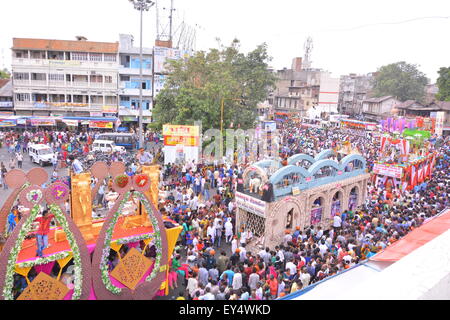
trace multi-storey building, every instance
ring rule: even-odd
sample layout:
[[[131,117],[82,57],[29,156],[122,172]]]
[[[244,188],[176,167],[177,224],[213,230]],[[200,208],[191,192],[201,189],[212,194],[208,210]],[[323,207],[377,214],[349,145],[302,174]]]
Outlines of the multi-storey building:
[[[0,113],[3,115],[12,115],[14,114],[13,109],[13,105],[12,80],[8,79],[0,79]]]
[[[308,111],[318,103],[320,87],[320,69],[302,69],[302,58],[294,58],[291,69],[278,70],[276,74],[277,77],[276,88],[272,94],[268,101],[272,105],[275,112],[280,112],[297,113],[301,116],[307,116]]]
[[[140,72],[140,47],[134,47],[134,40],[132,35],[121,34],[120,39],[119,54],[120,58],[119,75],[120,79],[119,86],[119,102],[120,100],[119,115],[122,123],[129,123],[136,126],[138,121],[140,112],[140,89],[139,84],[141,83]],[[152,122],[153,92],[153,48],[143,48],[142,74],[143,118],[143,123],[148,123]]]
[[[14,103],[16,115],[29,116],[54,116],[95,117],[116,116],[118,111],[118,93],[119,43],[94,42],[88,41],[83,37],[77,37],[77,41],[18,38],[13,39],[12,56],[12,64]]]
[[[391,96],[385,96],[383,97],[379,97],[367,99],[363,101],[363,105],[362,112],[365,120],[378,121],[385,119],[393,115],[393,109],[395,109],[395,106],[401,103],[395,98]]]
[[[354,115],[358,115],[362,113],[363,101],[369,97],[369,94],[373,87],[374,74],[370,73],[366,75],[360,75],[352,74],[341,76],[340,80],[339,101],[339,111],[344,114]]]

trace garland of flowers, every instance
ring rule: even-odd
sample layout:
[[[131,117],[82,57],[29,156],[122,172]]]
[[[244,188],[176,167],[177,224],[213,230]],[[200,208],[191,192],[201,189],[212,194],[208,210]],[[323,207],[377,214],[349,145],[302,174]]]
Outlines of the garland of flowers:
[[[3,289],[3,293],[5,300],[14,300],[14,296],[12,292],[14,285],[14,280],[15,268],[18,255],[22,248],[22,244],[26,236],[30,232],[33,223],[40,212],[40,208],[39,205],[35,205],[30,211],[30,215],[26,220],[19,232],[17,239],[9,254],[6,273],[5,276],[5,284]]]
[[[102,255],[100,263],[101,276],[103,284],[104,284],[107,290],[114,294],[119,295],[122,290],[114,285],[111,281],[109,274],[107,263],[107,259],[110,255],[110,251],[111,241],[114,229],[118,219],[131,193],[132,192],[127,192],[122,200],[118,209],[114,214],[112,218],[108,228],[106,232],[105,239],[102,251]]]
[[[59,206],[55,204],[51,204],[49,207],[51,212],[55,215],[56,219],[63,229],[66,235],[68,241],[72,250],[73,255],[74,269],[74,291],[72,296],[72,300],[79,300],[81,296],[83,279],[82,269],[81,254],[77,243],[74,236],[70,230],[67,220],[65,217],[65,215]]]
[[[123,174],[121,175],[120,175],[115,178],[115,182],[120,188],[124,188],[128,183],[129,181],[129,177],[127,175]]]
[[[143,203],[153,227],[154,232],[150,234],[126,238],[118,240],[119,245],[131,242],[135,242],[153,237],[155,238],[156,255],[154,267],[151,274],[144,280],[147,282],[151,282],[160,271],[162,255],[162,249],[161,234],[158,225],[158,221],[151,213],[150,204],[143,194],[134,191],[133,196],[139,198]],[[121,289],[112,284],[109,274],[107,263],[107,259],[110,253],[111,241],[114,229],[121,212],[130,196],[132,192],[127,192],[121,202],[118,210],[114,214],[106,232],[100,265],[101,275],[103,283],[108,291],[117,295],[121,293]]]
[[[33,261],[22,262],[22,263],[17,264],[17,267],[22,268],[29,268],[33,267],[37,265],[42,265],[50,263],[54,261],[60,260],[65,258],[69,256],[70,254],[69,252],[65,251],[66,252],[62,252],[43,258],[39,258]]]
[[[129,237],[118,239],[117,242],[119,244],[125,244],[137,242],[142,240],[146,240],[152,238],[153,238],[153,234],[144,234],[142,235]]]
[[[156,255],[154,267],[150,275],[146,279],[145,281],[150,282],[155,278],[160,271],[162,255],[162,251],[161,232],[158,225],[158,221],[152,212],[150,205],[148,201],[143,194],[138,192],[134,192],[134,196],[140,199],[144,205],[148,214],[148,215],[153,227],[153,234],[155,241]]]
[[[20,194],[24,189],[28,188],[31,184],[28,182],[26,182],[20,189],[18,194]],[[5,234],[8,226],[6,223],[4,230]]]

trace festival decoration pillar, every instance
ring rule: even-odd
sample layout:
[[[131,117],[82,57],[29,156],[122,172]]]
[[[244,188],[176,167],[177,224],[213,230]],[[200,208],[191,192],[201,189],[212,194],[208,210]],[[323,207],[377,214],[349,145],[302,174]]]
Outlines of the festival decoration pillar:
[[[91,177],[90,173],[83,173],[78,175],[72,174],[71,177],[71,187],[72,191],[71,196],[71,214],[72,218],[75,223],[79,228],[85,240],[88,241],[93,239],[92,230],[92,206],[91,183]]]
[[[151,185],[149,190],[144,193],[151,199],[151,200],[155,207],[158,207],[159,195],[159,187],[158,189],[160,174],[159,165],[153,165],[149,166],[143,166],[142,169],[142,174],[147,174],[150,178]]]

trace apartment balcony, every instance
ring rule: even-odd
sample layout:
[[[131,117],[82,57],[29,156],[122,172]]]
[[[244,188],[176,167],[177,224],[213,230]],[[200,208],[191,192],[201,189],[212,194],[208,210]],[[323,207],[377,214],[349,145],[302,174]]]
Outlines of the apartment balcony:
[[[88,88],[89,86],[89,82],[85,81],[74,81],[70,83],[73,85],[71,86],[75,87],[79,87]],[[70,87],[70,84],[69,85]]]
[[[119,66],[119,74],[124,75],[140,75],[140,69],[138,68],[128,68],[123,66]],[[143,68],[142,71],[144,76],[150,76],[152,75],[152,71],[151,69]]]
[[[120,95],[133,96],[138,96],[140,95],[140,91],[138,86],[134,85],[134,83],[125,81],[126,82],[122,81],[119,86],[119,93]],[[151,97],[153,93],[151,89],[144,89],[142,90],[143,96]]]
[[[104,104],[97,104],[75,103],[53,102],[48,103],[44,102],[15,101],[14,105],[14,109],[17,110],[49,111],[60,112],[74,111],[97,112],[103,112]]]
[[[13,71],[15,67],[22,67],[27,66],[31,67],[66,68],[72,68],[95,69],[112,69],[117,70],[119,66],[118,62],[106,62],[102,61],[98,62],[92,61],[61,60],[34,59],[18,58],[13,58],[12,63]]]

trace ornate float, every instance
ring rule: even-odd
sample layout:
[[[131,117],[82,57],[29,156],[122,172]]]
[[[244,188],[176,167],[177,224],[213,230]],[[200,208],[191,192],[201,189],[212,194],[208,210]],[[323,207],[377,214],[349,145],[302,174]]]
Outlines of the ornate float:
[[[13,170],[7,174],[5,181],[13,191],[0,212],[0,223],[6,229],[6,217],[16,203],[20,205],[22,216],[0,250],[0,298],[7,300],[41,300],[152,299],[159,295],[168,294],[168,283],[169,261],[181,229],[176,223],[162,216],[153,204],[158,202],[157,188],[159,172],[158,167],[143,167],[140,174],[130,176],[125,174],[125,166],[121,163],[112,163],[110,167],[105,163],[96,163],[89,172],[71,176],[71,184],[59,183],[47,184],[48,176],[44,169],[33,169],[27,174],[20,170]],[[37,240],[32,225],[44,209],[48,209],[57,224],[49,229],[48,240],[49,246],[43,250],[43,257],[36,256]],[[93,199],[97,198],[98,191],[101,185],[109,182],[115,194],[113,205],[106,210],[108,214],[98,219],[93,213]],[[92,181],[96,182],[92,187]]]
[[[333,160],[338,156],[334,150],[324,150],[314,158],[305,154],[297,154],[288,159],[284,167],[281,162],[274,160],[266,160],[258,162],[248,167],[243,174],[243,185],[240,192],[236,193],[237,213],[237,229],[248,232],[253,237],[250,246],[268,246],[272,247],[281,243],[286,229],[292,229],[298,227],[302,229],[311,225],[320,226],[326,229],[330,228],[334,215],[362,204],[366,195],[367,183],[370,177],[366,168],[366,161],[361,155],[353,154],[347,155],[339,161]],[[259,190],[255,190],[254,182],[257,178],[261,181]]]

